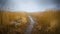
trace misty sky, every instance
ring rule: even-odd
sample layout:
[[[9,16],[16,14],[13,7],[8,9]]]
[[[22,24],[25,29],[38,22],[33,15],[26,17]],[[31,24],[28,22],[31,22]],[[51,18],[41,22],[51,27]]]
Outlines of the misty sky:
[[[53,0],[0,0],[0,10],[4,10],[17,11],[25,11],[30,12],[39,11],[43,11],[47,9],[60,9],[59,7],[58,7],[60,4],[58,1],[60,0],[57,1]],[[58,4],[59,4],[59,5],[58,5]]]

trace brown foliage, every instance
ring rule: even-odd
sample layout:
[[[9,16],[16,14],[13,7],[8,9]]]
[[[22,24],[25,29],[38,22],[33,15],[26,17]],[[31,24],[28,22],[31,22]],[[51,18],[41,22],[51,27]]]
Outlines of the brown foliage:
[[[34,27],[31,34],[60,34],[60,11],[47,11],[43,12],[31,13],[29,15],[27,14],[29,13],[21,12],[0,12],[0,25],[1,23],[0,28],[0,34],[25,34],[25,32],[27,28],[27,26],[28,26],[30,22],[29,21],[29,17],[27,17],[30,15],[33,19],[35,22]],[[13,22],[18,22],[16,23],[11,23]],[[17,24],[17,25],[16,26],[16,24]]]
[[[32,13],[31,15],[35,20],[36,22],[32,32],[34,34],[60,34],[60,11],[47,11],[43,12],[37,13]]]
[[[28,22],[27,24],[28,20],[27,18],[28,18],[26,13],[24,12],[2,12],[4,11],[0,12],[0,20],[1,18],[0,22],[1,26],[0,24],[0,33],[3,34],[19,34],[17,33],[22,34],[25,32]]]

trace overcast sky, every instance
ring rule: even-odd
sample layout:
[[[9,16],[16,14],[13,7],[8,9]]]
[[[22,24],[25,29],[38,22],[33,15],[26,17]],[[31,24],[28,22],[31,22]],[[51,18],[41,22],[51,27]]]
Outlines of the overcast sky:
[[[58,6],[59,6],[60,5],[59,1],[58,3],[59,0],[55,1],[56,0],[0,0],[0,8],[1,10],[5,10],[16,11],[25,11],[30,12],[39,11],[43,11],[47,9],[60,9]],[[59,3],[59,5],[57,4]]]

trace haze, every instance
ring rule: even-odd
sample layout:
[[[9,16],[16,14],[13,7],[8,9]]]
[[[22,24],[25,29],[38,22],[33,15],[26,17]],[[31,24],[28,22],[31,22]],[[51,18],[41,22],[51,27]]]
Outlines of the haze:
[[[57,2],[56,4],[55,0],[0,0],[0,9],[2,10],[15,11],[23,11],[30,12],[34,12],[43,11],[47,9],[60,9],[60,8],[57,8]]]

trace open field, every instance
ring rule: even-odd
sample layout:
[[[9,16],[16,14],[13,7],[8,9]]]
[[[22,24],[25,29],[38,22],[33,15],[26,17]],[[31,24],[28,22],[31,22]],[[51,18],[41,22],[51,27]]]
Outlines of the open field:
[[[45,12],[34,12],[34,13],[26,13],[26,12],[7,12],[7,11],[6,12],[5,11],[2,12],[2,11],[0,12],[0,34],[25,34],[26,31],[28,26],[31,25],[31,22],[30,22],[31,20],[30,17],[32,18],[32,20],[34,21],[34,24],[30,34],[60,34],[60,11],[57,11],[57,10],[56,11],[51,10],[51,11],[45,11]],[[29,16],[31,16],[29,17]]]

